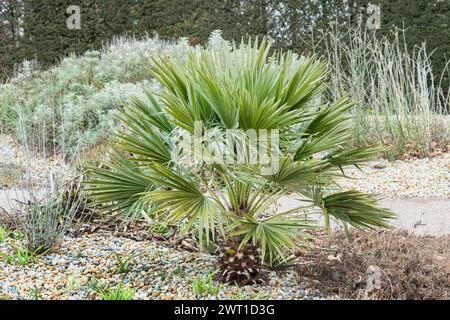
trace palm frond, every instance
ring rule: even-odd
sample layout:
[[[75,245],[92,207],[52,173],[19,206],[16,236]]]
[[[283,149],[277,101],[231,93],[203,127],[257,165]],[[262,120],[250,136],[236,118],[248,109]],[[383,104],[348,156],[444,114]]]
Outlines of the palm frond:
[[[338,146],[346,144],[351,140],[350,119],[349,110],[356,104],[346,97],[322,109],[319,113],[314,116],[312,120],[299,134],[303,140],[300,146],[297,150],[294,157],[295,161],[306,159],[316,154],[332,150]]]
[[[326,215],[332,216],[338,220],[349,224],[355,227],[370,229],[372,230],[378,228],[390,228],[390,220],[394,218],[395,214],[389,210],[380,207],[376,198],[372,196],[356,191],[350,191],[334,194],[323,198],[321,206]]]
[[[217,229],[223,233],[223,228],[224,216],[220,213],[221,207],[213,197],[209,196],[201,190],[197,182],[193,181],[188,175],[183,175],[161,164],[155,163],[151,166],[151,173],[148,178],[161,188],[157,190],[148,192],[143,196],[143,200],[156,207],[155,212],[167,214],[167,221],[170,223],[178,223],[184,219],[189,219],[188,229],[194,225],[198,228],[201,241],[206,235],[206,243],[209,243],[211,235],[214,239]]]
[[[131,102],[130,107],[127,108],[127,112],[131,112],[135,116],[142,120],[145,119],[145,121],[150,123],[163,132],[169,134],[176,128],[170,120],[160,104],[156,99],[152,93],[147,89],[145,91],[145,95],[148,101],[145,101],[135,96],[131,96]]]
[[[299,109],[306,106],[310,106],[320,95],[324,87],[324,82],[326,75],[326,67],[321,61],[313,57],[307,57],[300,61],[300,63],[294,61],[292,53],[288,53],[287,58],[282,60],[283,71],[281,72],[283,81],[278,82],[278,95],[282,104],[290,106],[291,109]]]
[[[266,179],[276,185],[293,190],[303,190],[305,186],[314,186],[330,184],[333,177],[333,173],[324,170],[327,165],[327,162],[319,159],[313,159],[302,161],[294,161],[288,157],[283,157],[280,161],[280,167],[276,175],[269,176],[265,176]]]
[[[261,250],[262,260],[271,263],[276,259],[282,258],[287,249],[293,249],[296,245],[296,240],[301,234],[301,230],[312,228],[310,220],[298,216],[282,215],[276,215],[264,220],[258,221],[254,216],[246,215],[245,217],[236,221],[230,225],[231,236],[243,236],[241,248],[250,242],[254,245],[260,246]]]
[[[95,199],[95,204],[103,204],[102,210],[109,213],[128,210],[140,205],[142,194],[156,188],[153,183],[145,173],[117,152],[112,152],[112,163],[106,164],[107,168],[92,168],[87,172],[91,180],[82,182],[88,186],[84,189]]]
[[[307,127],[304,133],[306,136],[328,133],[327,132],[348,122],[351,118],[349,111],[357,104],[348,97],[344,97],[339,100],[326,107],[317,114]]]
[[[278,200],[283,191],[275,189],[270,190],[266,184],[260,185],[252,178],[248,179],[249,177],[245,175],[241,175],[246,180],[237,180],[231,181],[228,177],[224,176],[224,182],[227,193],[226,192],[227,197],[225,201],[229,206],[229,210],[234,216],[241,217],[245,215],[250,215],[257,218],[267,210],[274,202]]]
[[[133,97],[133,103],[125,108],[124,110],[119,112],[118,119],[128,128],[125,130],[119,130],[115,135],[113,141],[124,151],[132,154],[136,156],[135,161],[142,162],[159,162],[166,163],[170,162],[171,158],[170,134],[173,129],[166,116],[161,114],[160,108],[154,99],[150,106],[141,100]]]
[[[379,146],[364,146],[366,147],[353,148],[349,150],[345,149],[338,150],[327,156],[325,159],[333,166],[342,168],[348,166],[359,166],[369,161],[378,159],[379,157],[386,148]]]
[[[317,154],[331,150],[336,147],[346,143],[350,140],[351,136],[350,131],[345,127],[336,127],[331,129],[327,132],[322,134],[318,134],[312,135],[303,141],[301,145],[297,150],[294,156],[294,160],[297,161],[307,159]]]

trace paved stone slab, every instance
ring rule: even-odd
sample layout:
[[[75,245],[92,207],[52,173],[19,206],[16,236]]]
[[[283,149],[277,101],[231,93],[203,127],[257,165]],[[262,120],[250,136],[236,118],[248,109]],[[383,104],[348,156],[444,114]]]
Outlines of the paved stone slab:
[[[407,230],[415,234],[422,235],[433,235],[437,236],[448,235],[450,234],[450,200],[409,199],[403,199],[387,198],[382,201],[383,206],[390,209],[397,214],[397,219],[393,225],[397,228]]]
[[[398,229],[405,230],[418,235],[430,235],[437,236],[450,235],[450,200],[441,200],[394,198],[386,198],[381,201],[382,206],[391,210],[397,214],[397,218],[393,223],[394,227]],[[281,212],[293,209],[305,204],[291,197],[284,197],[279,204],[279,211]],[[318,217],[320,223],[323,220]]]

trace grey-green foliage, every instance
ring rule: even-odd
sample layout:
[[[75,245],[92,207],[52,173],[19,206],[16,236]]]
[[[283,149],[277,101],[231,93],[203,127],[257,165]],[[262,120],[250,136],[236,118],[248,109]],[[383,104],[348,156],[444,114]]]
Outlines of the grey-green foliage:
[[[0,128],[4,131],[13,133],[19,140],[25,140],[31,146],[40,150],[55,150],[71,155],[80,148],[91,145],[108,136],[114,126],[114,113],[133,95],[140,97],[144,87],[150,87],[155,91],[159,90],[154,84],[145,67],[151,63],[151,59],[161,55],[182,56],[189,44],[184,39],[171,43],[161,41],[157,38],[146,38],[141,40],[131,39],[115,39],[100,52],[88,52],[79,57],[73,55],[62,60],[60,64],[43,72],[37,62],[25,62],[20,69],[19,74],[7,83],[0,86]]]
[[[161,215],[166,223],[176,225],[188,220],[188,229],[197,231],[200,241],[212,242],[220,236],[226,239],[237,238],[242,241],[241,248],[250,243],[261,248],[261,259],[271,264],[285,255],[287,249],[295,247],[303,229],[313,227],[313,221],[303,215],[291,215],[305,207],[286,212],[273,212],[273,204],[285,195],[295,194],[310,205],[323,211],[328,227],[330,218],[334,218],[346,224],[371,229],[388,227],[393,214],[388,210],[381,208],[374,197],[357,192],[328,194],[339,178],[345,178],[344,167],[357,165],[379,157],[380,148],[376,146],[347,147],[352,138],[351,110],[359,106],[347,96],[325,105],[320,104],[320,97],[326,86],[326,65],[315,57],[299,57],[291,52],[272,55],[269,44],[265,41],[251,41],[230,49],[226,43],[213,50],[198,47],[190,50],[185,58],[170,58],[155,62],[152,73],[164,88],[159,102],[148,93],[148,102],[136,99],[120,113],[121,127],[115,134],[113,160],[102,167],[94,170],[87,189],[106,212],[114,212],[144,214],[148,217]],[[176,132],[186,137],[194,132],[199,121],[215,140],[230,129],[279,130],[280,145],[276,145],[277,151],[268,156],[272,160],[279,159],[279,165],[264,175],[262,153],[257,164],[250,160],[247,140],[241,140],[238,133],[231,138],[238,143],[226,147],[227,159],[244,157],[243,161],[219,162],[210,161],[209,153],[196,154],[197,163],[180,154]],[[211,147],[210,140],[203,137],[202,146]],[[191,145],[181,145],[184,151],[191,150]]]
[[[450,99],[449,92],[442,90],[439,71],[433,70],[431,56],[425,44],[417,47],[415,51],[406,50],[405,35],[397,32],[391,40],[385,39],[381,40],[371,31],[366,30],[362,27],[349,28],[344,32],[335,30],[326,34],[324,40],[327,44],[327,59],[330,71],[330,80],[329,93],[333,100],[349,94],[362,103],[364,107],[353,109],[353,124],[355,135],[355,143],[362,145],[376,143],[380,143],[389,147],[386,154],[392,157],[401,155],[408,151],[417,151],[425,155],[432,150],[432,145],[435,141],[445,146],[450,140],[450,123],[445,116],[448,112]]]
[[[79,196],[79,186],[70,188],[59,185],[53,180],[41,187],[39,191],[31,184],[23,184],[27,191],[16,192],[17,200],[9,203],[7,217],[13,227],[20,235],[23,240],[23,246],[29,252],[37,254],[43,254],[48,252],[53,249],[60,241],[72,231],[76,230],[77,223],[82,221],[81,213],[87,209],[87,203],[85,199]]]

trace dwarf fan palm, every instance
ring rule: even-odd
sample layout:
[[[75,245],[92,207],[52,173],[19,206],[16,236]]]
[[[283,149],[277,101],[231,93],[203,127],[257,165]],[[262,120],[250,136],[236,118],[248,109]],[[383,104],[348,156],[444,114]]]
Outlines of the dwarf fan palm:
[[[283,258],[287,248],[294,248],[304,229],[315,226],[307,214],[299,214],[304,208],[280,212],[274,204],[287,193],[297,197],[324,215],[327,229],[332,218],[353,226],[368,228],[387,227],[392,213],[380,207],[373,197],[355,191],[334,193],[337,178],[345,177],[344,168],[351,165],[359,165],[376,157],[380,151],[378,147],[348,148],[351,137],[349,110],[356,105],[348,98],[321,106],[321,95],[326,81],[326,71],[323,63],[313,57],[299,58],[291,52],[270,54],[270,46],[265,42],[250,42],[239,47],[207,49],[193,48],[186,57],[175,59],[163,58],[154,61],[150,73],[162,84],[163,89],[158,99],[148,92],[146,101],[136,99],[121,112],[120,119],[123,125],[115,137],[114,162],[94,171],[88,189],[109,211],[136,212],[153,216],[161,215],[171,223],[188,222],[188,228],[197,230],[201,240],[208,242],[227,238],[222,255],[222,273],[226,281],[246,282],[258,273],[261,263],[273,264]],[[252,142],[266,142],[255,146]]]

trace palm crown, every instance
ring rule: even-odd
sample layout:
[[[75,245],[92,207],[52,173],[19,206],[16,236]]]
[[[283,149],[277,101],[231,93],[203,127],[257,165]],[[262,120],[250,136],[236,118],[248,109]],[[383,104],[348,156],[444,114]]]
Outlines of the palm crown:
[[[326,69],[321,61],[313,57],[298,57],[291,52],[271,54],[270,46],[265,42],[251,41],[238,47],[193,48],[186,57],[175,59],[163,58],[154,61],[149,73],[164,86],[158,98],[148,91],[145,100],[133,98],[133,102],[122,110],[119,117],[123,126],[116,134],[113,160],[104,167],[93,170],[93,178],[88,189],[105,210],[164,217],[170,223],[187,222],[189,228],[197,230],[201,241],[216,241],[218,236],[238,242],[234,252],[241,252],[248,246],[257,247],[261,255],[261,260],[271,263],[283,256],[286,248],[294,247],[303,230],[314,225],[301,208],[280,213],[273,204],[279,199],[288,194],[301,200],[324,216],[326,228],[329,228],[331,218],[356,227],[370,228],[387,227],[393,213],[378,206],[377,201],[371,196],[355,191],[344,192],[337,190],[336,181],[345,177],[344,168],[353,165],[357,166],[378,156],[380,148],[372,146],[357,148],[351,148],[350,109],[356,106],[348,97],[329,104],[321,104],[326,78]],[[251,136],[243,133],[255,130],[257,142],[263,136],[267,138],[266,153],[261,146],[252,149]],[[221,139],[230,132],[225,149],[217,147],[206,133]],[[219,155],[222,150],[233,161],[225,162]],[[272,171],[265,172],[268,163],[277,163]],[[197,148],[184,142],[198,139]]]

